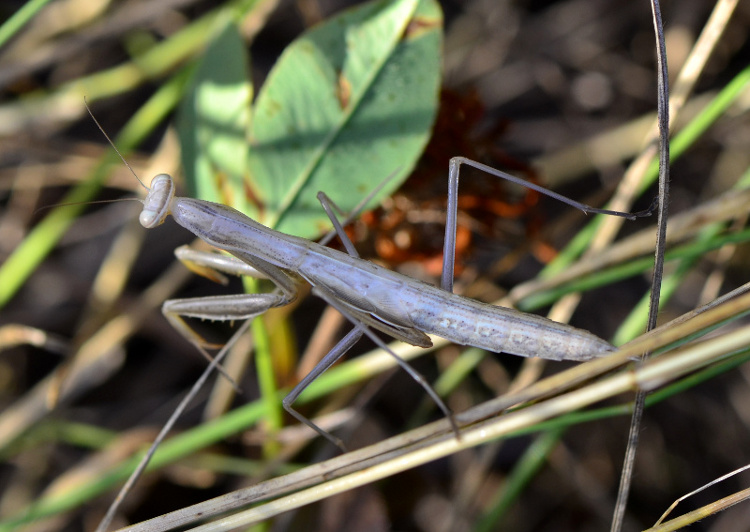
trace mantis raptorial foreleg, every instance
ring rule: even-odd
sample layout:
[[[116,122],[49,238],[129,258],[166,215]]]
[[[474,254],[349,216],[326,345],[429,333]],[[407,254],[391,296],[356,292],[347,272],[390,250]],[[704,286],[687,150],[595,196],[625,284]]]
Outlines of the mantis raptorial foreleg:
[[[271,308],[288,304],[296,298],[297,294],[296,286],[290,276],[274,266],[255,259],[252,266],[233,257],[222,256],[215,253],[201,252],[182,247],[174,252],[181,261],[189,263],[189,268],[216,280],[218,271],[232,275],[257,277],[270,279],[277,285],[277,290],[271,293],[255,294],[239,294],[167,300],[162,307],[162,312],[175,329],[191,342],[202,347],[215,347],[207,342],[184,321],[184,317],[218,321],[228,321],[245,320],[263,313]]]
[[[257,269],[235,257],[230,255],[216,253],[196,250],[187,245],[183,245],[175,249],[174,254],[186,267],[195,273],[211,279],[224,285],[229,281],[220,273],[239,276],[247,276],[259,279],[267,279],[268,277]]]

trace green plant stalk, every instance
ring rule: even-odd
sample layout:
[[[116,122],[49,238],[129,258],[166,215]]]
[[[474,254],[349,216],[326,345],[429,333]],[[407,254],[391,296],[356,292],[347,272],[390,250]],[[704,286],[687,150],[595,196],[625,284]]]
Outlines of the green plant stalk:
[[[89,177],[69,192],[62,200],[63,204],[79,203],[76,205],[62,205],[56,208],[32,230],[25,240],[17,247],[0,268],[0,309],[13,297],[23,284],[54,247],[63,234],[67,231],[86,206],[82,204],[91,201],[103,185],[108,175],[108,170],[112,164],[122,164],[115,154],[110,152],[100,160]],[[161,87],[151,98],[129,121],[115,140],[119,150],[125,155],[141,142],[162,121],[177,102],[187,78],[187,71],[182,71]]]
[[[477,348],[468,348],[461,353],[456,359],[438,378],[433,384],[433,388],[440,397],[446,397],[461,384],[466,377],[473,371],[484,358],[488,354],[485,350]]]
[[[264,457],[271,459],[278,453],[280,446],[273,436],[279,432],[283,425],[283,412],[281,406],[281,394],[276,383],[269,334],[262,315],[254,319],[251,330],[253,335],[255,355],[255,363],[260,393],[260,402],[263,406],[264,414],[264,429],[272,437],[263,445]],[[258,293],[258,283],[256,279],[244,278],[243,283],[247,293]]]
[[[62,443],[73,446],[100,450],[117,438],[117,432],[104,429],[88,424],[64,421],[59,419],[44,419],[33,426],[20,437],[0,451],[0,461],[6,461],[19,454],[52,443]]]

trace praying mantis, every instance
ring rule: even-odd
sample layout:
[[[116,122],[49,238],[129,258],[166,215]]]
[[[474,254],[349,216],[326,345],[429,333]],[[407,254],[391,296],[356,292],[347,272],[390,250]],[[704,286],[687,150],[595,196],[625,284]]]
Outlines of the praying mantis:
[[[182,319],[193,318],[221,321],[245,320],[175,411],[110,508],[97,530],[105,530],[124,495],[144,470],[160,441],[212,370],[229,347],[246,329],[251,320],[272,308],[287,305],[296,300],[298,279],[309,282],[313,292],[353,323],[355,327],[283,398],[282,405],[288,413],[345,452],[345,443],[295,410],[292,405],[306,387],[348,352],[364,334],[393,357],[397,362],[427,393],[448,419],[456,438],[460,438],[460,431],[451,412],[423,376],[397,355],[372,329],[413,345],[427,348],[433,346],[428,334],[433,334],[457,343],[520,356],[560,360],[584,361],[613,351],[615,346],[589,332],[539,316],[484,303],[453,293],[453,280],[460,166],[464,164],[562,201],[585,212],[620,216],[631,220],[652,214],[655,204],[645,211],[629,213],[596,208],[575,201],[537,185],[464,157],[452,157],[449,166],[449,188],[441,285],[437,287],[361,259],[334,212],[338,207],[321,191],[317,196],[347,252],[342,252],[302,238],[282,233],[264,226],[237,210],[225,205],[176,195],[174,180],[169,174],[159,174],[153,178],[150,189],[141,181],[89,110],[93,120],[140,184],[148,191],[138,220],[147,230],[159,226],[171,215],[176,222],[210,245],[229,254],[206,253],[183,247],[176,250],[177,258],[198,270],[265,278],[273,282],[277,289],[269,293],[245,294],[166,300],[161,312],[177,331],[206,356],[205,347],[211,346]]]
[[[608,214],[633,219],[651,214],[651,209],[637,213],[625,213],[588,206],[501,171],[463,157],[454,157],[449,164],[449,190],[441,287],[434,286],[361,259],[332,209],[335,205],[321,192],[318,197],[347,251],[341,252],[311,241],[270,229],[231,207],[202,200],[176,196],[174,180],[167,174],[157,174],[148,190],[139,219],[142,226],[149,229],[160,226],[170,214],[176,222],[210,245],[231,255],[178,250],[178,258],[199,268],[270,279],[277,288],[272,292],[166,300],[161,311],[176,330],[202,351],[208,344],[182,318],[229,321],[253,319],[271,308],[290,304],[297,296],[297,280],[301,278],[313,287],[313,293],[335,308],[354,324],[354,329],[341,340],[283,400],[283,407],[290,414],[345,451],[343,442],[297,412],[292,405],[306,387],[344,355],[364,334],[395,357],[399,365],[420,384],[449,419],[457,436],[459,431],[448,408],[420,374],[394,353],[371,329],[378,330],[402,341],[425,348],[433,346],[428,334],[437,335],[458,344],[527,357],[539,357],[552,360],[587,360],[614,350],[611,344],[589,332],[542,317],[484,303],[452,293],[459,176],[462,163],[492,175],[535,190],[560,200],[587,213]]]

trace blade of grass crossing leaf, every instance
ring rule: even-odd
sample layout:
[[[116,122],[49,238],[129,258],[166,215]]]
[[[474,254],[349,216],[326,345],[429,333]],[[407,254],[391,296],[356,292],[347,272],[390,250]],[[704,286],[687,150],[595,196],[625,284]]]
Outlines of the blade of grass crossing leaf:
[[[272,357],[272,349],[268,331],[262,317],[255,318],[252,327],[255,349],[255,364],[260,392],[260,400],[264,407],[264,428],[271,437],[263,445],[264,456],[273,458],[278,452],[280,447],[274,436],[283,426],[283,415]],[[253,279],[247,279],[244,284],[247,293],[257,293],[257,281]]]

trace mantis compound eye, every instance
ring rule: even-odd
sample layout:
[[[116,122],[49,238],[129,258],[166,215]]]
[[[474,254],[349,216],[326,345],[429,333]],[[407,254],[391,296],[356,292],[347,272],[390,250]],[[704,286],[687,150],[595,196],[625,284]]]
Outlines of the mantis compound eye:
[[[167,174],[158,174],[152,181],[151,187],[146,197],[143,202],[144,207],[139,217],[139,221],[144,228],[152,228],[162,224],[169,213],[169,207],[176,191],[172,178]]]

